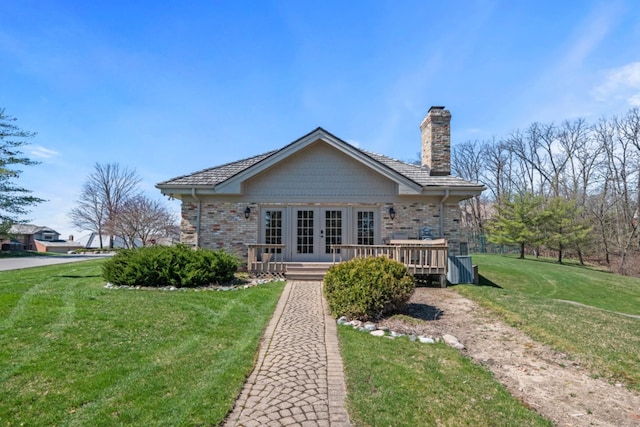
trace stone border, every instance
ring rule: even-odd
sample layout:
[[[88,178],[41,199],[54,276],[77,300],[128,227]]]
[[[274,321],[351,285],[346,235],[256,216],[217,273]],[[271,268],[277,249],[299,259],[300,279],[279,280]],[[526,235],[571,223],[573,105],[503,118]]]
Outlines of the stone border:
[[[376,337],[384,337],[389,339],[393,339],[407,336],[410,341],[416,341],[427,344],[433,344],[437,342],[443,342],[446,344],[459,350],[463,350],[465,347],[455,336],[448,334],[444,334],[440,337],[427,336],[423,335],[407,335],[393,331],[391,331],[386,327],[378,327],[374,322],[364,322],[357,320],[349,321],[345,315],[336,320],[336,325],[350,326],[362,332],[367,332]]]

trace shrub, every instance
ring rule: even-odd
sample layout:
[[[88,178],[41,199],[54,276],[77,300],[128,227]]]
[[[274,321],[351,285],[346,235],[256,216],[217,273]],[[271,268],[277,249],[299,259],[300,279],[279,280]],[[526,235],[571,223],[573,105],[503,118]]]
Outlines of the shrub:
[[[375,258],[357,258],[331,267],[324,278],[324,293],[327,299],[330,311],[334,317],[346,316],[352,319],[366,320],[377,319],[402,307],[410,298],[415,288],[415,281],[403,264],[385,257]]]
[[[184,245],[170,247],[162,246],[155,246],[122,250],[104,263],[102,268],[103,278],[114,285],[161,287],[167,286],[184,287],[196,287],[231,281],[239,265],[238,259],[232,255],[222,250],[215,251],[203,249],[193,250]]]

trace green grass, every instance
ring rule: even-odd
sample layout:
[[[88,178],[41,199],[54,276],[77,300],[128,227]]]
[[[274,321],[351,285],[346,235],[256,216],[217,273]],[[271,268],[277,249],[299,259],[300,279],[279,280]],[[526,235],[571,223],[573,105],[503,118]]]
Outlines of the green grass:
[[[119,290],[106,290],[100,275],[101,260],[4,272],[0,272],[0,418],[2,425],[167,425],[217,425],[230,409],[254,361],[259,339],[283,288],[282,284],[271,284],[243,290],[222,292]]]
[[[373,337],[348,327],[339,327],[340,346],[345,366],[348,393],[347,402],[351,420],[357,426],[551,426],[552,424],[511,396],[506,389],[494,380],[490,372],[462,356],[458,351],[443,344],[429,345],[412,342],[405,338],[393,340]]]
[[[640,279],[622,276],[575,265],[561,265],[548,260],[520,259],[510,256],[488,255],[473,255],[473,262],[479,265],[482,286],[461,285],[453,288],[502,315],[507,322],[521,329],[537,340],[547,344],[565,353],[575,362],[587,367],[596,376],[603,376],[613,381],[620,381],[635,389],[640,389],[640,319],[623,316],[613,312],[640,315]],[[568,304],[558,300],[574,301],[590,307],[582,307]]]

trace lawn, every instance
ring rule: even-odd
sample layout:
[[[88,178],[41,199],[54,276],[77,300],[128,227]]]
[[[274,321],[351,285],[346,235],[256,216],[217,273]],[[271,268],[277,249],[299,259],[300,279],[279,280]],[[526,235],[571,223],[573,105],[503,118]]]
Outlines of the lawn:
[[[377,338],[349,327],[339,327],[340,344],[345,367],[348,396],[348,407],[353,424],[359,426],[551,426],[552,424],[511,396],[506,389],[494,380],[491,373],[462,356],[459,351],[442,344],[429,345],[412,342],[406,338],[392,340]]]
[[[612,381],[619,381],[636,390],[640,389],[640,319],[617,314],[640,315],[640,279],[622,276],[575,265],[561,265],[549,260],[519,259],[512,256],[488,255],[473,255],[473,262],[479,265],[482,286],[461,285],[453,288],[502,315],[507,322],[521,329],[537,340],[545,343],[565,353],[577,363],[588,368],[596,376],[602,376]],[[589,307],[568,304],[562,300],[583,304]]]
[[[127,290],[107,290],[100,276],[100,260],[0,273],[0,419],[3,425],[218,425],[230,409],[253,363],[260,336],[275,306],[284,285],[276,283],[236,291],[218,292]]]

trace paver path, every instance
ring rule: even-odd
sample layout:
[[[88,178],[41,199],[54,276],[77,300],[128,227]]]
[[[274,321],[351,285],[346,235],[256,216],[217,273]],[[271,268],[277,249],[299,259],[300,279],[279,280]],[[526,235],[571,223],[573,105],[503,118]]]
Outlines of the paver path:
[[[274,314],[265,332],[256,367],[248,379],[234,408],[226,422],[225,426],[287,426],[291,425],[312,426],[350,426],[344,403],[346,393],[343,368],[338,347],[336,323],[327,313],[321,282],[294,281],[287,283]]]

